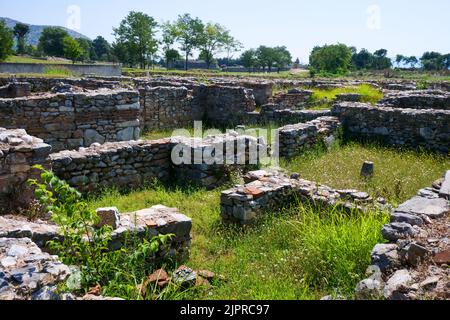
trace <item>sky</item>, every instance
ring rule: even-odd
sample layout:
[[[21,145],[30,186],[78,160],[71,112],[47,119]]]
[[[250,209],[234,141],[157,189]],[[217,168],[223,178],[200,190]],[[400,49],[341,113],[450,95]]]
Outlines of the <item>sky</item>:
[[[307,63],[309,54],[315,45],[333,44],[338,42],[372,51],[382,48],[388,49],[391,58],[398,54],[421,56],[424,51],[437,51],[443,53],[450,53],[450,0],[444,0],[282,0],[125,0],[16,0],[12,1],[0,0],[0,15],[31,24],[67,26],[91,38],[100,35],[113,42],[112,28],[117,26],[129,11],[142,11],[153,17],[159,22],[175,20],[179,14],[188,13],[205,21],[217,22],[225,26],[231,31],[232,35],[243,43],[246,49],[261,45],[274,46],[285,45],[291,52],[294,58],[299,57],[302,63]]]

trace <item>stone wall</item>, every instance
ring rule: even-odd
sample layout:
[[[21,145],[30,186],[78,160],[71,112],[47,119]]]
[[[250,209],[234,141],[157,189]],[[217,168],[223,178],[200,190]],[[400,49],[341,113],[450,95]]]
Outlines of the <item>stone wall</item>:
[[[450,110],[423,110],[392,108],[382,108],[368,104],[354,103],[338,103],[334,105],[332,112],[340,119],[343,124],[345,129],[349,134],[372,139],[380,139],[389,144],[415,148],[420,147],[437,152],[446,153],[450,152]]]
[[[0,99],[0,126],[7,128],[23,128],[30,134],[42,139],[53,147],[55,151],[67,149],[72,149],[82,146],[88,146],[95,142],[102,143],[106,141],[124,141],[140,138],[140,107],[138,91],[123,90],[101,90],[83,93],[57,94],[46,94],[14,99]]]
[[[285,93],[278,93],[269,100],[273,103],[280,105],[280,109],[304,109],[306,105],[310,100],[314,92],[307,90],[303,90],[293,89]]]
[[[260,124],[264,124],[273,123],[280,125],[284,125],[301,123],[313,120],[322,117],[327,116],[331,116],[331,110],[300,110],[280,109],[280,106],[276,104],[275,105],[269,104],[264,106],[263,106],[259,114],[255,115],[252,121],[251,115],[248,119],[249,123],[255,122]]]
[[[310,149],[319,142],[325,142],[326,144],[330,144],[335,140],[335,136],[338,134],[338,130],[341,126],[341,124],[337,118],[333,117],[322,117],[306,123],[300,123],[293,125],[289,125],[278,129],[279,135],[278,139],[279,151],[279,156],[290,158],[300,154],[306,149]]]
[[[39,172],[31,167],[34,165],[39,164],[48,169],[50,168],[50,163],[48,156],[51,150],[51,146],[43,143],[42,140],[28,135],[25,130],[18,129],[12,130],[7,130],[0,127],[0,213],[11,212],[16,212],[19,208],[27,206],[33,197],[33,191],[27,184],[27,179],[34,179],[39,176]]]
[[[335,190],[329,187],[305,180],[293,176],[290,178],[281,172],[260,170],[258,171],[250,172],[244,177],[246,184],[222,192],[221,197],[221,215],[224,222],[228,222],[244,224],[248,224],[254,221],[258,217],[273,210],[275,212],[297,201],[313,203],[320,206],[340,206],[347,210],[364,210],[374,206],[379,209],[383,209],[385,205],[384,199],[378,199],[375,201],[367,193],[354,190]]]
[[[386,107],[408,108],[419,109],[433,109],[450,110],[450,93],[442,91],[430,91],[410,91],[390,92],[385,95],[384,99],[380,101],[380,104]]]
[[[31,94],[31,87],[29,83],[25,82],[11,82],[4,86],[0,86],[0,98],[14,98],[27,96]]]
[[[138,188],[155,179],[163,183],[188,184],[194,184],[211,189],[230,179],[229,174],[238,169],[242,170],[251,165],[259,163],[259,150],[266,151],[266,147],[257,139],[252,137],[232,135],[219,135],[203,139],[185,138],[175,138],[150,141],[136,141],[109,143],[101,145],[94,145],[89,148],[82,148],[77,151],[63,151],[50,155],[53,170],[56,175],[81,191],[95,191],[104,188],[116,187],[133,189]],[[254,150],[256,154],[254,159],[249,156],[249,150]],[[245,146],[241,149],[237,148],[238,144]],[[227,147],[233,147],[229,152]]]
[[[450,209],[450,170],[443,178],[434,183],[432,187],[420,190],[417,196],[400,205],[391,215],[391,222],[383,227],[382,232],[383,236],[389,243],[376,244],[372,252],[372,264],[367,271],[368,278],[361,281],[356,288],[356,298],[362,300],[383,298],[390,300],[448,300],[450,296],[448,289],[450,284],[450,272],[448,266],[450,262],[450,248],[448,238],[448,220]]]
[[[205,108],[205,118],[210,124],[220,126],[227,126],[240,124],[245,121],[247,113],[255,111],[256,107],[255,101],[252,90],[247,89],[240,87],[228,87],[214,85],[206,87],[206,96],[204,100]]]
[[[207,137],[203,139],[181,138],[173,138],[172,141],[174,148],[172,151],[173,156],[182,154],[182,158],[178,159],[173,166],[173,175],[172,180],[180,184],[196,184],[211,189],[215,188],[231,180],[233,174],[237,172],[244,172],[255,168],[268,153],[268,147],[262,139],[257,139],[251,136],[238,135],[235,131],[227,134]]]
[[[0,63],[0,73],[19,74],[28,74],[32,73],[37,74],[43,74],[49,68],[66,69],[76,74],[82,75],[85,74],[94,74],[102,76],[121,76],[121,65],[119,64],[114,65],[112,64],[105,65],[95,64],[50,64],[28,63],[6,63],[2,62],[4,63]]]
[[[147,87],[144,89],[140,89],[141,113],[141,128],[147,131],[153,131],[184,128],[188,128],[193,126],[194,121],[198,120],[202,120],[204,112],[199,92],[200,88],[194,90],[190,90],[185,87]]]
[[[79,300],[90,299],[86,297],[78,297],[72,292],[57,292],[57,286],[62,283],[72,273],[78,271],[77,267],[69,267],[61,263],[57,256],[48,254],[49,249],[46,243],[50,240],[60,240],[61,236],[57,226],[46,221],[40,220],[29,222],[25,218],[15,217],[0,217],[0,300]],[[158,205],[150,208],[129,213],[121,213],[115,208],[99,208],[97,212],[104,225],[110,225],[113,229],[109,246],[109,250],[117,250],[125,246],[126,240],[134,235],[133,239],[144,239],[149,240],[158,235],[173,235],[159,251],[146,257],[156,263],[160,263],[167,258],[180,263],[189,258],[189,252],[191,241],[192,220],[181,213],[176,209]],[[104,300],[102,296],[96,299]]]
[[[77,151],[61,151],[50,156],[53,169],[56,175],[78,189],[84,191],[94,191],[98,190],[102,187],[137,188],[143,186],[145,182],[150,182],[154,179],[164,182],[168,182],[169,176],[171,149],[171,144],[169,139],[152,141],[134,141],[107,143],[100,145],[94,145],[89,148],[83,148]]]
[[[114,89],[120,87],[120,79],[116,78],[107,78],[103,79],[89,78],[55,78],[33,77],[15,77],[14,80],[23,83],[25,82],[30,84],[31,90],[33,92],[50,92],[52,88],[56,86],[60,83],[64,83],[86,89],[91,90],[95,90],[103,88]],[[0,86],[4,86],[11,82],[11,78],[4,78],[0,77]]]

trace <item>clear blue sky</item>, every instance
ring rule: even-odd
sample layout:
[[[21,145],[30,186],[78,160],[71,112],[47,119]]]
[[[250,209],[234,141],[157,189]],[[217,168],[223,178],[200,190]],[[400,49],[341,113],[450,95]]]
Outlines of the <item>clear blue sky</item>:
[[[310,50],[316,45],[340,42],[373,51],[382,48],[388,49],[390,57],[400,53],[407,55],[420,55],[428,49],[445,53],[450,53],[450,0],[308,0],[159,0],[42,0],[38,1],[18,0],[0,0],[0,15],[32,24],[58,25],[67,26],[68,17],[67,8],[71,5],[77,5],[81,10],[81,27],[78,31],[92,38],[100,34],[112,42],[112,30],[129,11],[142,11],[152,16],[158,21],[174,20],[180,14],[187,12],[204,20],[218,22],[229,28],[234,36],[244,43],[246,48],[256,47],[262,44],[272,46],[285,44],[295,57],[299,57],[303,62],[307,62]]]

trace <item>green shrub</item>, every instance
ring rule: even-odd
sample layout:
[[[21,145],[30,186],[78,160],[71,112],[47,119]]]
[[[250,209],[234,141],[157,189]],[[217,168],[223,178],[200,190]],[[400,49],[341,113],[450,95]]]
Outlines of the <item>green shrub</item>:
[[[96,213],[82,198],[79,192],[57,177],[51,172],[44,170],[42,166],[37,165],[33,168],[41,170],[40,180],[29,180],[29,185],[35,188],[35,196],[51,215],[51,220],[57,224],[63,240],[59,241],[50,241],[48,245],[52,251],[56,253],[65,264],[79,266],[81,273],[81,290],[87,291],[91,286],[99,284],[103,287],[103,292],[115,296],[136,299],[139,293],[137,286],[156,268],[154,256],[170,239],[173,235],[161,235],[149,240],[139,238],[136,234],[130,233],[125,241],[125,246],[118,251],[109,251],[109,244],[111,240],[112,228],[108,226],[100,228],[92,227],[100,221]]]

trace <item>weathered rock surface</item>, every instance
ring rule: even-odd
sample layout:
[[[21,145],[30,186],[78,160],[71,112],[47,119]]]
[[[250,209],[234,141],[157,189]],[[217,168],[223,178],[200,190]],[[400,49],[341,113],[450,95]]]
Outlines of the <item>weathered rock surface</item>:
[[[0,300],[17,300],[29,299],[33,296],[42,296],[43,292],[38,292],[46,286],[53,286],[66,279],[70,272],[69,268],[65,265],[58,261],[57,257],[48,254],[41,251],[30,239],[26,238],[15,239],[9,238],[0,238]]]

